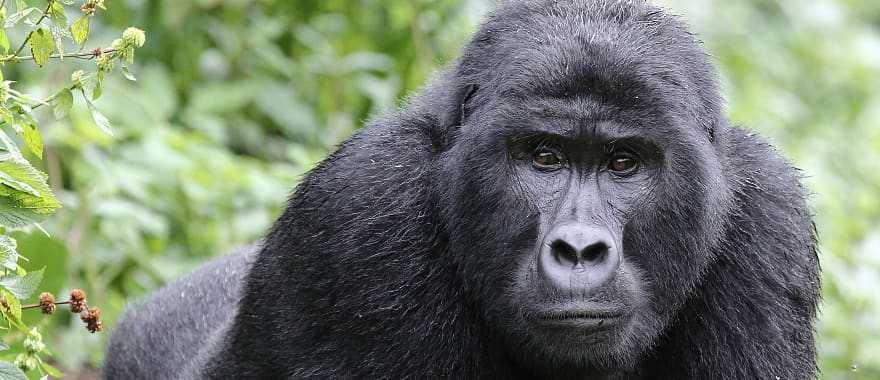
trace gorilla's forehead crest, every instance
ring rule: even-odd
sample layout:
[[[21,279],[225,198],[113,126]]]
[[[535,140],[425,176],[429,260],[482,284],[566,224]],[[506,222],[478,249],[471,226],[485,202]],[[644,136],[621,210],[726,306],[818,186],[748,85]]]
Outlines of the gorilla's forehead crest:
[[[458,66],[458,73],[465,81],[493,89],[495,93],[552,97],[588,96],[610,103],[633,105],[637,103],[661,104],[696,118],[698,123],[707,128],[721,119],[721,99],[715,79],[716,75],[700,44],[678,18],[642,1],[595,1],[581,0],[563,1],[543,0],[539,1],[512,1],[504,3],[489,17],[466,48]]]

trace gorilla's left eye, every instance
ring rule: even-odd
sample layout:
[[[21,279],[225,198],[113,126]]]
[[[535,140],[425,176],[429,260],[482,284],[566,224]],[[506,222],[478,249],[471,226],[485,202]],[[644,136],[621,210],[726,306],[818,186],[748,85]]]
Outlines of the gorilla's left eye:
[[[616,174],[628,174],[635,170],[638,165],[638,162],[635,157],[627,154],[620,154],[612,157],[608,164],[608,170]]]

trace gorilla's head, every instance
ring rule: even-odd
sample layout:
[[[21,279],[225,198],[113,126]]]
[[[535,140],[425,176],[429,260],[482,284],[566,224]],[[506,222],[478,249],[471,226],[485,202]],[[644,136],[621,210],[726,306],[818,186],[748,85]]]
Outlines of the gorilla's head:
[[[730,200],[720,148],[726,129],[712,68],[699,45],[679,21],[644,3],[538,1],[501,7],[482,27],[449,75],[456,84],[451,101],[439,191],[451,248],[472,303],[478,307],[487,326],[508,342],[512,354],[537,367],[627,368],[652,345],[701,279],[701,274],[714,259],[711,251],[721,237]]]

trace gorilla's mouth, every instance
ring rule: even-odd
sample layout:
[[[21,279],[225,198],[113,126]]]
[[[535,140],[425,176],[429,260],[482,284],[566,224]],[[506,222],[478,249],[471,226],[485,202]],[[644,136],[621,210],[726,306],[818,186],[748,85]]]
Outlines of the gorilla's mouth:
[[[539,319],[550,320],[581,319],[612,319],[621,317],[623,314],[619,312],[609,311],[585,310],[567,310],[559,312],[547,312],[538,315]]]
[[[625,315],[624,311],[619,308],[570,307],[564,308],[557,308],[553,307],[536,313],[535,318],[539,324],[560,325],[572,327],[594,329],[600,329],[610,327],[622,321]]]

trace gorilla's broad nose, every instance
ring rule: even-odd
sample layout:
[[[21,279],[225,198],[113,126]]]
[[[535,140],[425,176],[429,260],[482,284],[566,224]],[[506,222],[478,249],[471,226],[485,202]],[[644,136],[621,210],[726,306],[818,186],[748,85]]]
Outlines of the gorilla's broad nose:
[[[540,252],[539,263],[539,271],[548,281],[560,290],[570,290],[589,293],[602,286],[612,279],[620,263],[620,257],[619,252],[610,233],[607,229],[593,225],[578,223],[570,223],[556,226],[549,232]]]

